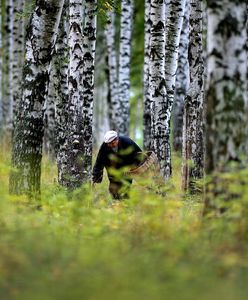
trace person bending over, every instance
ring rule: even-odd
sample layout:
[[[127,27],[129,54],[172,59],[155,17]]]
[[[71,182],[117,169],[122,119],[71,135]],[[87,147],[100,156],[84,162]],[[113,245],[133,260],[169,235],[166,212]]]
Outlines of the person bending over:
[[[136,166],[140,163],[140,155],[142,151],[138,145],[132,140],[128,137],[124,136],[119,136],[117,132],[112,130],[107,132],[104,137],[104,141],[101,146],[99,150],[95,164],[93,168],[92,177],[93,184],[102,182],[103,174],[103,170],[105,166],[107,173],[109,181],[109,191],[114,199],[119,199],[128,198],[128,194],[132,181],[130,177],[123,175],[121,169],[125,168],[126,170]]]

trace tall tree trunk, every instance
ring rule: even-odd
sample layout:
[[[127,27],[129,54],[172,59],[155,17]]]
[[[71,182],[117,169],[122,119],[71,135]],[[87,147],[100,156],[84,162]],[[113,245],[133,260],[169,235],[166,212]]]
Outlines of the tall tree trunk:
[[[83,82],[83,39],[82,16],[83,9],[81,0],[70,0],[69,5],[69,72],[68,83],[69,91],[69,110],[68,121],[67,144],[67,156],[68,158],[67,173],[64,177],[65,181],[62,183],[69,188],[74,188],[78,186],[82,183],[83,179],[83,144],[82,132],[83,114],[82,108],[83,106],[83,90],[82,86]]]
[[[110,10],[108,13],[108,21],[105,28],[105,34],[107,46],[107,69],[106,73],[108,82],[108,88],[109,92],[108,97],[108,106],[109,118],[110,128],[113,130],[118,130],[117,122],[116,120],[120,112],[120,106],[118,94],[119,92],[118,88],[117,67],[117,60],[115,46],[115,24],[114,26],[115,12]]]
[[[160,140],[155,147],[159,147],[163,148],[163,158],[162,156],[158,159],[163,159],[163,165],[162,172],[164,177],[168,179],[171,174],[171,159],[170,136],[170,124],[171,112],[174,98],[175,84],[175,80],[177,65],[179,44],[185,6],[185,0],[171,0],[168,7],[167,19],[165,31],[165,52],[164,56],[165,64],[164,62],[165,82],[166,94],[165,98],[161,107],[162,108],[161,113],[163,118],[158,121],[164,123],[157,132],[155,138]]]
[[[220,0],[218,1],[208,1],[208,34],[207,38],[208,54],[208,59],[207,70],[208,74],[207,91],[207,107],[206,118],[207,122],[206,163],[206,169],[207,173],[216,172],[222,172],[227,170],[231,161],[236,161],[239,167],[243,161],[247,160],[247,148],[248,134],[247,125],[248,121],[247,82],[247,55],[246,51],[247,35],[247,4],[245,0],[237,2],[229,0]],[[226,189],[226,181],[221,185],[220,181],[213,180],[212,185],[212,193],[225,193]],[[205,204],[205,212],[215,206],[214,199],[207,196]],[[206,191],[211,189],[209,184]]]
[[[6,0],[2,2],[3,6],[3,12],[4,10],[3,17],[3,48],[2,46],[3,53],[2,51],[3,59],[3,63],[2,84],[2,92],[3,112],[3,116],[5,130],[8,122],[9,108],[10,101],[9,100],[9,69],[9,51],[10,47],[9,42],[10,28],[9,23],[10,25],[10,11],[9,4],[8,0]]]
[[[68,69],[69,49],[68,44],[69,22],[69,0],[65,0],[65,2],[61,19],[58,38],[55,49],[56,49],[55,53],[56,57],[55,59],[54,66],[56,74],[56,81],[54,77],[54,81],[55,99],[54,98],[55,106],[55,152],[57,160],[58,172],[58,180],[61,185],[65,185],[64,181],[66,180],[68,158],[67,143],[68,112],[69,108],[68,103]]]
[[[185,99],[189,84],[189,70],[188,55],[189,33],[189,1],[191,0],[186,0],[185,10],[184,13],[183,24],[180,36],[179,52],[178,61],[178,66],[176,74],[175,94],[174,98],[173,113],[173,147],[175,151],[181,152],[182,150],[183,123],[183,117],[184,105]]]
[[[144,149],[149,151],[152,147],[151,125],[151,99],[149,85],[149,77],[150,51],[150,47],[151,25],[150,13],[151,9],[151,0],[145,0],[145,28],[144,49],[144,73],[143,77],[144,87],[144,121],[143,119],[144,127],[143,133],[144,141]]]
[[[84,53],[83,88],[83,115],[84,119],[83,128],[83,142],[84,146],[83,151],[83,182],[90,181],[91,177],[92,163],[93,138],[92,134],[93,122],[93,111],[94,89],[94,73],[95,61],[96,39],[96,34],[97,18],[96,14],[97,10],[97,0],[85,0],[85,10],[84,35]]]
[[[0,135],[1,133],[1,132],[3,124],[3,97],[2,84],[3,86],[2,80],[3,62],[3,48],[2,31],[3,26],[2,24],[2,20],[3,20],[2,16],[3,12],[2,5],[3,4],[1,1],[0,12]]]
[[[47,93],[47,84],[49,76],[48,71],[53,48],[56,40],[57,31],[64,0],[37,0],[35,9],[32,15],[27,29],[25,53],[25,60],[23,72],[23,94],[18,109],[16,125],[14,131],[12,157],[12,165],[15,170],[11,173],[10,180],[10,192],[19,194],[23,192],[33,194],[39,193],[40,189],[41,160],[42,156],[42,142],[44,130],[43,121],[44,114],[43,109],[44,104]]]
[[[182,186],[184,190],[191,189],[189,190],[194,191],[196,187],[194,181],[203,177],[204,154],[203,140],[203,80],[204,68],[202,42],[202,0],[190,0],[190,25],[189,48],[190,81],[190,85],[185,102],[184,112],[183,137],[183,149]]]
[[[15,3],[14,8],[14,13],[13,36],[13,74],[12,78],[13,85],[12,83],[13,93],[13,123],[15,123],[16,112],[18,105],[18,101],[20,101],[21,95],[21,89],[22,69],[24,58],[24,23],[23,16],[21,19],[18,14],[18,13],[22,13],[24,8],[24,0],[20,0],[13,2]]]
[[[130,105],[129,101],[130,95],[130,71],[131,49],[132,28],[133,22],[133,0],[121,0],[121,10],[120,33],[120,45],[119,68],[119,94],[120,110],[120,114],[117,119],[118,130],[121,134],[125,135],[129,135],[130,111]]]
[[[152,102],[152,130],[153,144],[152,146],[158,158],[163,176],[166,176],[169,170],[166,161],[167,154],[167,150],[165,142],[166,136],[166,113],[167,109],[165,100],[166,96],[165,79],[164,71],[165,49],[165,6],[164,2],[157,0],[151,0],[151,36],[150,45],[151,49],[150,54],[150,80],[149,85]]]
[[[12,128],[13,116],[13,31],[14,19],[14,15],[13,0],[9,0],[8,2],[9,10],[9,33],[8,37],[9,41],[8,44],[9,48],[8,50],[9,54],[9,58],[8,62],[9,66],[8,71],[8,99],[9,103],[7,121],[7,126],[10,130]]]
[[[68,175],[68,179],[67,186],[73,189],[78,187],[83,183],[89,181],[91,177],[92,145],[92,128],[94,80],[94,65],[95,53],[96,31],[96,0],[85,0],[85,19],[83,35],[82,34],[82,2],[79,0],[70,0],[70,26],[69,41],[70,49],[69,84],[69,127],[71,132],[68,137],[69,164],[67,169]]]
[[[246,49],[247,35],[246,26],[247,18],[246,1],[239,1],[239,4],[229,0],[218,1],[215,3],[208,1],[208,38],[207,42],[208,48],[208,63],[207,67],[208,73],[207,100],[207,152],[206,169],[208,173],[214,170],[221,170],[232,160],[236,161],[242,159],[247,141],[247,133],[244,129],[247,123],[247,64]]]

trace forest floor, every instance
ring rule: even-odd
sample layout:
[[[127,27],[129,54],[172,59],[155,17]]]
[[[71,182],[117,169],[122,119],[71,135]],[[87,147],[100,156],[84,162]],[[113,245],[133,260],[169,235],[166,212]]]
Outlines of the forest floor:
[[[42,191],[40,200],[31,200],[23,196],[8,196],[8,179],[10,160],[8,149],[2,147],[0,154],[0,300],[16,299],[20,300],[85,299],[95,300],[114,299],[118,300],[185,299],[218,299],[233,300],[248,299],[248,219],[242,208],[248,201],[245,197],[235,203],[235,209],[229,213],[215,218],[202,218],[202,200],[200,196],[183,196],[180,190],[180,162],[176,163],[174,175],[171,181],[166,184],[165,192],[162,196],[147,189],[138,182],[133,185],[130,199],[115,203],[109,197],[106,177],[104,182],[96,187],[93,194],[91,188],[86,186],[69,195],[56,184],[56,167],[47,158],[43,159],[42,172]],[[242,195],[248,194],[248,189],[245,185]]]

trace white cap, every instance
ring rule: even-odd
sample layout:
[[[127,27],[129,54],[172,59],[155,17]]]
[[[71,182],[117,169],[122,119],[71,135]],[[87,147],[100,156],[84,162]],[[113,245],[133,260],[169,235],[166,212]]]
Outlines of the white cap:
[[[118,136],[117,132],[115,131],[114,131],[110,130],[112,131],[107,131],[105,135],[104,136],[104,141],[105,143],[109,143],[116,139]]]

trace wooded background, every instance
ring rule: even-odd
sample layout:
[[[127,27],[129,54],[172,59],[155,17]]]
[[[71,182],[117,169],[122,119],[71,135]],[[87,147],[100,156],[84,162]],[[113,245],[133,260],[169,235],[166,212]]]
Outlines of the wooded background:
[[[74,189],[91,180],[93,144],[99,147],[104,132],[109,129],[117,130],[120,134],[129,135],[144,145],[144,150],[152,150],[156,153],[165,182],[172,174],[171,150],[177,151],[182,158],[182,189],[194,191],[196,180],[203,178],[204,173],[224,170],[232,160],[243,166],[247,160],[248,136],[247,63],[247,1],[156,0],[138,1],[127,0],[119,1],[46,0],[41,1],[7,0],[1,2],[1,79],[0,113],[1,135],[11,137],[13,170],[10,176],[10,192],[15,193],[39,193],[42,155],[46,153],[57,162],[59,183],[68,188]]]

